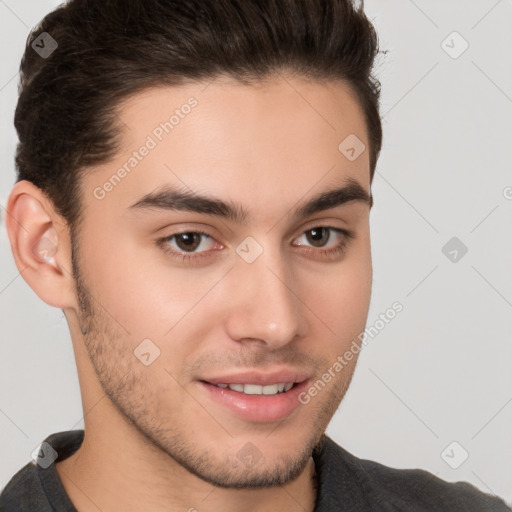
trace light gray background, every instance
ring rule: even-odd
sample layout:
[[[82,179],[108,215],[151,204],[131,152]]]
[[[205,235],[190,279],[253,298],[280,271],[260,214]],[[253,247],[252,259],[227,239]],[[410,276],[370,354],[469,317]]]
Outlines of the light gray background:
[[[509,155],[512,137],[512,0],[371,0],[364,7],[377,28],[383,51],[377,70],[381,82],[384,144],[373,186],[375,204],[371,216],[374,281],[368,327],[397,300],[405,308],[365,346],[349,392],[326,432],[352,453],[393,467],[421,467],[449,481],[465,480],[512,503],[512,169]],[[28,286],[15,266],[3,223],[0,230],[0,376],[0,423],[1,437],[0,488],[30,459],[30,454],[49,433],[83,427],[81,400],[69,332],[61,311],[44,304]],[[13,161],[16,139],[12,118],[17,98],[17,70],[29,30],[59,2],[47,0],[0,0],[0,148],[0,202],[2,215],[15,176]],[[454,263],[441,250],[453,236],[467,245],[468,253]],[[459,36],[446,37],[456,30],[470,47],[456,59],[452,57],[464,46]],[[461,462],[464,449],[470,455],[456,470],[449,467]]]

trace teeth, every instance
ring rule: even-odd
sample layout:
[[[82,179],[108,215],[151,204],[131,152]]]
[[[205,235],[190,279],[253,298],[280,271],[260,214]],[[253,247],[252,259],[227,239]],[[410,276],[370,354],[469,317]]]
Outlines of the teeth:
[[[261,387],[261,393],[265,395],[272,395],[277,393],[278,392],[282,391],[280,388],[280,384],[272,384],[274,385],[259,386],[257,387]]]
[[[226,388],[228,387],[232,390],[246,394],[251,395],[274,395],[278,393],[289,391],[293,386],[294,383],[275,383],[277,384],[266,385],[264,386],[252,384],[217,384],[216,387]]]

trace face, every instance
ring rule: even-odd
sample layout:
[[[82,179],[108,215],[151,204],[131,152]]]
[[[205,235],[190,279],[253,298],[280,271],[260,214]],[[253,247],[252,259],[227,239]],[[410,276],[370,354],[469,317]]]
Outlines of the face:
[[[222,78],[210,83],[156,88],[137,94],[122,105],[119,112],[123,125],[123,143],[115,160],[94,169],[83,181],[84,220],[73,264],[80,306],[77,315],[81,327],[73,342],[85,345],[93,370],[81,382],[97,381],[119,412],[150,442],[198,477],[221,487],[262,487],[287,483],[299,475],[345,394],[358,358],[354,343],[366,324],[372,281],[369,228],[370,205],[362,199],[370,192],[368,141],[363,115],[351,90],[344,83],[318,83],[290,77],[249,86]],[[338,359],[351,347],[355,357],[341,365]],[[345,187],[344,193],[325,194]]]

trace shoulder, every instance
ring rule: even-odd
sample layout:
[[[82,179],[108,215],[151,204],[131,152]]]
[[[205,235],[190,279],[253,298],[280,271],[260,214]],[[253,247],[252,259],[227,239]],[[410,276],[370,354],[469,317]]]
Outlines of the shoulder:
[[[37,461],[31,461],[19,470],[10,480],[0,494],[0,512],[51,512],[57,509],[62,510],[76,511],[69,499],[58,476],[55,463],[64,460],[78,449],[84,439],[84,429],[53,433],[48,436],[41,445],[38,454]]]
[[[449,483],[424,470],[416,469],[397,469],[369,460],[361,459],[353,455],[338,445],[331,439],[325,436],[322,442],[323,446],[322,451],[329,455],[325,459],[326,464],[337,467],[337,475],[349,474],[354,486],[358,488],[364,501],[372,506],[379,505],[384,506],[378,510],[390,510],[425,511],[429,510],[444,511],[487,512],[512,512],[502,499],[483,493],[475,487],[466,482]],[[332,475],[325,478],[331,482],[331,486],[335,484]]]
[[[40,480],[37,475],[37,470],[34,462],[30,462],[20,469],[8,482],[0,494],[0,512],[27,512],[36,510],[42,512],[52,510],[47,500],[42,486]]]

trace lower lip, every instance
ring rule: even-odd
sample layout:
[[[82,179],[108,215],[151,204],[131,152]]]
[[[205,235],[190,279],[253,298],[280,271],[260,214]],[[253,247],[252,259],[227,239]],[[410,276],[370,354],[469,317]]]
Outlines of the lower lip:
[[[289,415],[300,405],[299,398],[300,393],[306,389],[309,381],[307,380],[293,386],[289,391],[272,395],[249,395],[226,388],[221,388],[203,381],[199,381],[200,385],[209,395],[212,399],[225,406],[241,418],[250,421],[263,423],[276,421],[284,419]]]

